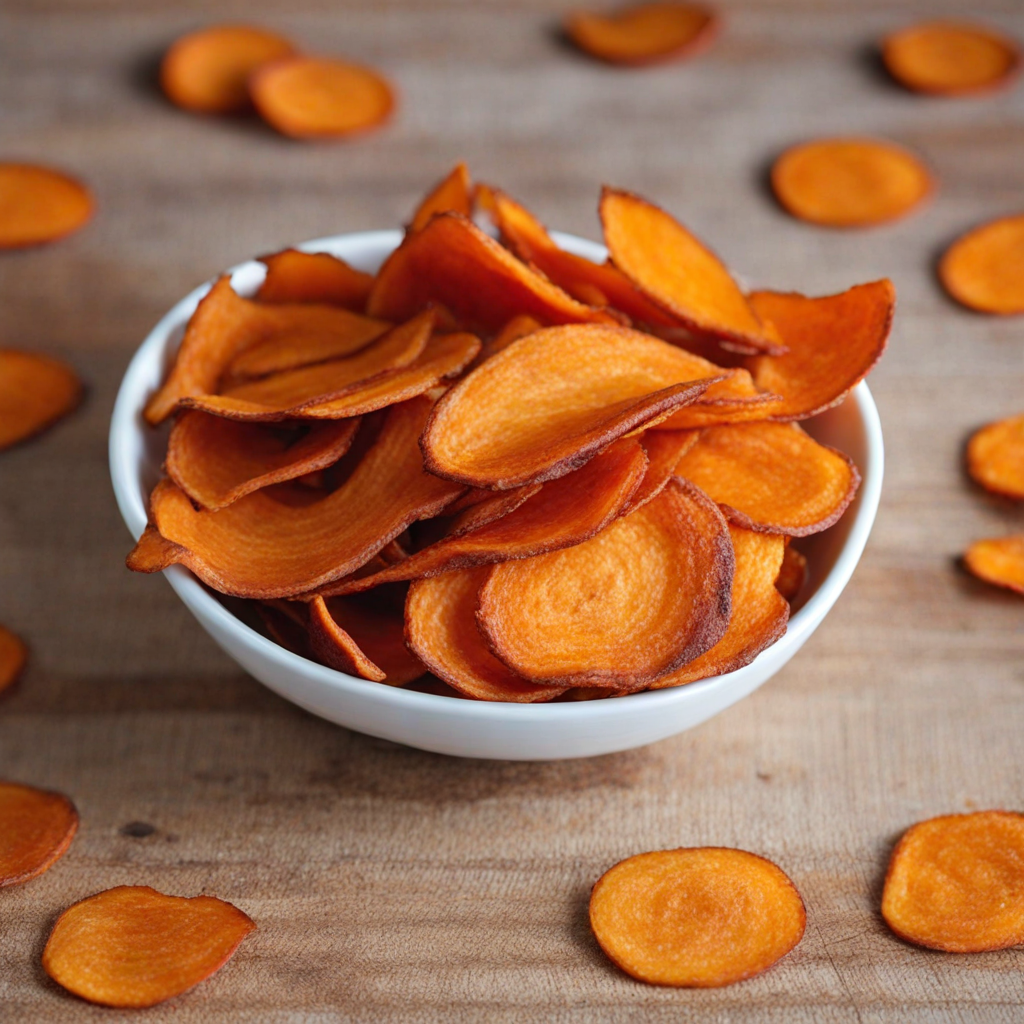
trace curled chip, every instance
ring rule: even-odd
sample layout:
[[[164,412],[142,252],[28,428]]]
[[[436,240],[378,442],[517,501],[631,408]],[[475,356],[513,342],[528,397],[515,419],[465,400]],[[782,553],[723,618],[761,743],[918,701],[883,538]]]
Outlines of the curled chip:
[[[964,564],[975,576],[990,583],[1024,594],[1024,535],[1012,535],[1006,537],[977,541],[970,546],[964,556]]]
[[[0,625],[0,693],[6,690],[16,682],[24,668],[28,657],[28,649],[24,642],[16,634]]]
[[[335,305],[361,313],[365,308],[374,277],[352,267],[343,260],[327,253],[307,253],[291,249],[259,258],[267,268],[265,277],[256,295],[258,301],[270,303],[314,303]]]
[[[473,192],[467,165],[461,161],[426,197],[417,208],[408,229],[410,233],[421,231],[435,215],[446,212],[454,212],[470,218],[473,211]]]
[[[792,882],[778,866],[759,856],[736,849],[706,847],[649,852],[630,857],[611,868],[596,883],[590,897],[590,923],[598,943],[609,958],[630,976],[648,983],[687,987],[718,987],[738,982],[766,970],[793,949],[803,937],[806,921],[804,903]]]
[[[992,423],[977,431],[970,439],[967,450],[967,464],[970,475],[978,483],[989,490],[1016,499],[1024,499],[1024,414]]]
[[[684,666],[661,677],[651,684],[651,689],[672,687],[737,670],[752,662],[759,653],[776,642],[785,632],[789,614],[789,604],[776,588],[776,581],[783,563],[785,543],[783,536],[758,533],[734,526],[729,527],[735,560],[731,597],[731,615],[726,632],[714,647]]]
[[[808,563],[806,557],[791,544],[787,544],[775,586],[783,598],[791,604],[806,584],[808,577]]]
[[[657,496],[637,510],[617,520],[588,541],[550,554],[495,565],[480,590],[477,620],[492,652],[515,673],[537,683],[568,686],[604,686],[615,689],[639,688],[710,650],[724,635],[729,620],[734,558],[727,525],[714,503],[694,486],[674,478]]]
[[[836,522],[852,500],[860,483],[860,475],[848,457],[813,440],[795,424],[753,423],[709,428],[702,433],[698,441],[681,459],[675,471],[707,492],[734,524],[761,532],[805,536],[824,530]]]
[[[790,148],[778,158],[771,171],[772,187],[779,202],[793,216],[822,226],[847,228],[868,226],[893,220],[906,215],[933,191],[934,183],[930,173],[918,159],[903,148],[881,140],[862,138],[835,138],[810,142]]]
[[[781,403],[771,410],[770,417],[777,420],[797,420],[811,417],[842,401],[848,392],[867,375],[883,354],[891,328],[895,307],[895,290],[888,278],[854,287],[841,294],[818,298],[807,298],[796,293],[754,292],[749,296],[751,304],[761,319],[772,322],[788,351],[781,355],[756,357],[750,365],[756,384],[767,391],[781,396]]]
[[[612,262],[650,301],[675,317],[679,324],[698,335],[715,339],[741,352],[779,352],[781,348],[769,329],[763,325],[721,260],[672,217],[646,200],[627,192],[605,188],[599,201],[605,241]]]
[[[609,14],[601,14],[578,10],[569,12],[564,21],[566,33],[580,49],[597,58],[613,64],[630,65],[644,65],[691,56],[705,49],[713,39],[717,31],[719,21],[713,9],[694,3],[662,0],[624,8]]]
[[[440,400],[421,441],[429,471],[473,486],[507,488],[533,481],[553,479],[576,468],[619,437],[700,399],[715,383],[732,374],[663,341],[625,328],[587,325],[543,329],[523,337],[477,367]]]
[[[1021,67],[1020,49],[1013,40],[983,27],[964,23],[936,21],[917,24],[892,34],[883,41],[882,56],[889,73],[900,83],[911,90],[940,95],[957,95],[983,92],[1006,85],[1016,77]]]
[[[12,163],[0,163],[0,249],[28,247],[55,241],[83,227],[93,215],[94,202],[90,192],[82,183],[69,176],[47,167]]]
[[[74,805],[62,794],[8,782],[0,782],[0,888],[29,881],[45,872],[67,851],[77,830],[79,819]]]
[[[292,44],[282,36],[261,28],[239,25],[227,25],[207,28],[187,35],[177,40],[167,52],[161,65],[161,85],[168,98],[179,107],[202,113],[231,113],[246,110],[250,105],[248,81],[253,72],[263,65],[295,52]]]
[[[975,813],[941,816],[915,824],[903,836],[892,854],[883,892],[881,908],[883,918],[896,935],[916,945],[960,954],[1001,949],[1024,943],[1024,815],[992,809]]]
[[[995,220],[974,229],[962,236],[947,249],[939,264],[939,278],[950,296],[967,307],[982,312],[1005,315],[1024,313],[1024,214]]]
[[[185,992],[220,969],[232,956],[243,939],[257,926],[246,914],[226,901],[205,894],[190,898],[165,895],[147,886],[117,886],[75,903],[59,916],[43,950],[42,965],[49,976],[68,991],[90,1002],[112,1007],[141,1008],[152,1006]]]
[[[337,462],[351,445],[359,426],[359,419],[318,422],[285,429],[233,421],[196,411],[188,411],[175,422],[169,437],[165,468],[171,480],[195,502],[204,508],[216,510],[266,486],[299,478]]]
[[[413,582],[409,589],[406,604],[406,636],[411,649],[433,673],[465,696],[483,700],[527,703],[548,701],[562,693],[565,687],[533,684],[518,677],[491,654],[477,628],[475,617],[478,592],[489,571],[485,566],[455,571]]]
[[[641,442],[648,459],[648,464],[641,483],[635,490],[622,514],[637,509],[658,495],[675,473],[675,468],[682,457],[697,440],[700,432],[696,430],[682,431],[668,431],[652,430],[644,432],[641,436]]]
[[[292,55],[259,68],[249,81],[250,95],[261,117],[279,132],[297,139],[340,137],[376,128],[389,119],[395,106],[394,94],[387,80],[373,69],[337,60]]]
[[[0,349],[0,451],[44,430],[76,408],[82,397],[82,385],[74,371],[61,362],[41,355],[13,350]]]
[[[501,351],[514,341],[543,328],[541,324],[531,316],[522,315],[514,317],[505,324],[494,338],[489,341],[485,347],[484,358],[488,357]]]

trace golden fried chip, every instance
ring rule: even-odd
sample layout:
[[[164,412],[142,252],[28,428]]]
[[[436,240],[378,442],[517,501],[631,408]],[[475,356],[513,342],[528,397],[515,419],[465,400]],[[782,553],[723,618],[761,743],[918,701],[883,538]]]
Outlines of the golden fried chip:
[[[59,916],[41,956],[46,973],[63,988],[90,1002],[113,1007],[140,1008],[152,1006],[185,992],[220,969],[230,959],[243,939],[256,927],[252,920],[234,905],[207,894],[189,898],[164,895],[147,886],[116,886],[75,903]]]
[[[409,232],[414,233],[422,230],[436,214],[447,212],[456,212],[470,219],[473,211],[473,192],[468,169],[464,162],[460,162],[444,179],[435,186],[418,207],[409,226]]]
[[[916,945],[960,954],[1000,949],[1024,943],[1024,815],[995,810],[937,817],[915,824],[904,834],[891,856],[880,908],[884,919],[896,935]]]
[[[719,642],[728,626],[734,561],[727,524],[713,502],[695,487],[674,477],[660,494],[634,512],[617,520],[586,542],[548,554],[494,565],[479,593],[478,625],[493,653],[514,672],[534,682],[566,686],[605,686],[618,689],[640,687],[698,657]]]
[[[82,385],[74,370],[61,362],[38,354],[0,348],[0,451],[41,432],[75,409],[82,398]]]
[[[0,625],[0,694],[14,684],[22,673],[28,658],[28,649],[24,642],[14,633]]]
[[[990,583],[1024,594],[1024,535],[1012,535],[1004,537],[977,541],[970,546],[964,556],[964,564],[975,576]]]
[[[95,205],[90,191],[78,180],[50,168],[29,164],[0,163],[0,249],[20,248],[53,242],[80,229],[91,219]]]
[[[518,339],[541,329],[543,325],[532,317],[523,315],[514,317],[505,324],[494,338],[489,341],[485,347],[484,356],[487,357],[496,354]]]
[[[996,219],[978,227],[962,236],[947,249],[939,264],[939,279],[952,298],[971,309],[992,314],[1009,315],[1024,313],[1024,214]]]
[[[626,514],[640,507],[658,495],[675,473],[675,468],[682,457],[697,440],[699,436],[699,431],[650,430],[643,433],[639,439],[648,458],[648,465],[640,484],[633,493],[627,505],[621,514]]]
[[[705,847],[640,853],[615,865],[598,880],[590,896],[590,923],[598,943],[609,958],[630,976],[648,983],[687,987],[719,987],[740,981],[766,970],[793,949],[803,937],[806,921],[804,905],[793,883],[780,868],[762,857],[736,849]]]
[[[79,820],[75,807],[65,795],[9,782],[0,782],[0,888],[26,882],[44,873],[67,851],[77,831]]]
[[[824,530],[836,522],[852,500],[860,483],[860,474],[848,457],[815,441],[794,424],[754,423],[708,428],[680,461],[675,472],[705,490],[721,507],[731,523],[760,532],[804,536]]]
[[[967,464],[970,475],[977,483],[991,491],[1016,499],[1024,499],[1024,414],[989,424],[973,434],[967,447]]]
[[[364,312],[374,276],[355,269],[339,258],[327,253],[307,253],[290,249],[259,258],[267,266],[266,277],[255,295],[258,301],[270,303],[312,303],[334,305],[359,313]]]
[[[808,563],[806,557],[791,545],[787,543],[784,554],[781,567],[775,583],[776,588],[784,599],[791,604],[806,584],[808,577]]]

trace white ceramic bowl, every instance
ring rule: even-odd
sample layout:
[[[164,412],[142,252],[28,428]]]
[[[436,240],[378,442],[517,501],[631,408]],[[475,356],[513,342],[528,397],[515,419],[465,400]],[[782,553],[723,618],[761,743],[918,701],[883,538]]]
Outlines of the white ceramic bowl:
[[[815,630],[847,584],[862,553],[877,511],[883,474],[883,442],[877,411],[867,386],[862,382],[842,405],[804,424],[812,436],[851,455],[864,477],[857,497],[836,527],[800,543],[809,560],[810,578],[783,638],[739,671],[685,686],[605,700],[534,705],[489,703],[409,691],[355,678],[294,655],[244,624],[186,569],[174,565],[165,574],[173,589],[213,639],[249,673],[285,698],[321,717],[358,731],[430,751],[465,757],[534,760],[586,757],[638,747],[698,725],[755,690],[790,660]],[[168,431],[149,429],[140,415],[148,397],[157,387],[208,282],[179,302],[159,322],[136,353],[123,379],[113,414],[109,442],[110,470],[119,507],[132,535],[137,538],[146,526],[147,496],[160,474]],[[298,248],[333,253],[359,268],[373,272],[401,239],[400,231],[378,231],[311,240]],[[252,260],[232,269],[233,285],[243,295],[252,295],[263,278],[264,266]],[[561,246],[593,259],[604,260],[606,250],[594,243],[560,233],[556,237]]]

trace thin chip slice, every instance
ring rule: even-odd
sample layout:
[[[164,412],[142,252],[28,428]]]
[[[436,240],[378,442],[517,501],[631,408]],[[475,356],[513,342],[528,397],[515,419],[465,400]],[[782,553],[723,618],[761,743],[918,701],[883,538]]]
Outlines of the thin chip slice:
[[[477,628],[475,617],[478,592],[489,570],[485,567],[465,569],[415,581],[410,586],[406,603],[406,638],[411,649],[431,671],[465,696],[481,700],[526,703],[549,701],[563,692],[564,687],[532,684],[516,676],[491,654]]]
[[[189,898],[165,895],[147,886],[116,886],[75,903],[62,913],[53,927],[42,954],[42,966],[50,977],[67,990],[90,1002],[111,1007],[140,1008],[152,1006],[185,992],[220,969],[232,957],[242,940],[257,926],[245,913],[226,901],[205,894]]]
[[[26,882],[44,873],[66,852],[76,833],[79,821],[77,811],[69,799],[62,794],[9,782],[0,782],[0,888]]]
[[[786,601],[792,604],[807,582],[809,572],[807,558],[791,544],[787,544],[778,576],[775,582],[775,587]]]
[[[88,189],[78,180],[50,168],[29,164],[0,163],[0,249],[27,247],[56,241],[80,229],[90,220],[94,211],[94,201]]]
[[[908,89],[938,95],[958,95],[985,92],[1008,85],[1020,71],[1021,61],[1020,48],[1015,41],[981,26],[957,22],[934,21],[917,24],[891,34],[883,41],[882,54],[887,69],[894,78]]]
[[[675,472],[703,489],[719,504],[731,523],[760,532],[804,537],[834,525],[852,500],[860,483],[860,475],[850,458],[813,440],[795,424],[757,423],[708,428],[680,461]]]
[[[175,422],[169,437],[165,468],[170,478],[198,505],[213,510],[225,507],[248,494],[267,486],[303,477],[335,463],[350,447],[359,426],[359,419],[326,421],[284,429],[234,421],[197,411],[188,411]]]
[[[461,514],[448,535],[399,563],[364,578],[340,581],[323,589],[324,594],[361,592],[388,582],[428,577],[458,569],[529,557],[578,544],[598,533],[624,511],[643,479],[648,459],[635,439],[622,439],[573,473],[539,487],[539,491],[520,503],[522,488],[509,493],[516,496],[516,506],[504,515],[481,523],[480,504]]]
[[[128,559],[129,568],[152,573],[177,562],[189,568],[205,583],[224,594],[261,599],[286,597],[310,591],[352,572],[415,521],[435,515],[462,493],[462,488],[425,472],[417,441],[432,407],[430,399],[419,398],[391,408],[377,441],[344,484],[324,498],[287,484],[254,492],[219,511],[196,511],[188,497],[170,481],[160,481],[151,497],[151,521],[162,538],[171,543],[152,559],[153,543],[144,539]]]
[[[764,650],[776,642],[785,633],[790,609],[788,603],[776,588],[776,581],[783,563],[785,544],[783,536],[758,533],[731,525],[729,529],[734,551],[735,563],[731,599],[732,614],[726,632],[714,647],[688,664],[654,681],[649,688],[658,689],[677,686],[734,671],[749,664]]]
[[[328,600],[317,597],[309,605],[310,627],[310,642],[314,653],[329,666],[345,673],[395,686],[403,686],[424,674],[428,670],[406,647],[404,637],[404,623],[400,604],[397,612],[380,599],[335,597]]]
[[[25,667],[28,657],[28,649],[24,642],[13,632],[0,625],[0,693],[8,689],[16,682]]]
[[[411,235],[386,260],[378,274],[367,306],[368,315],[397,321],[413,315],[431,302],[441,302],[471,329],[489,333],[499,330],[511,317],[525,313],[546,324],[599,322],[616,322],[615,318],[605,311],[580,303],[522,262],[460,214],[450,212],[435,215],[422,230]]]
[[[484,356],[488,357],[496,354],[518,339],[541,329],[543,325],[531,316],[522,315],[514,317],[505,324],[494,338],[489,341],[485,347]]]
[[[967,307],[982,312],[1004,315],[1024,314],[1024,214],[994,220],[964,234],[948,248],[940,261],[939,278],[950,296]]]
[[[314,303],[334,305],[359,313],[364,311],[373,281],[373,275],[355,269],[341,259],[327,253],[308,253],[291,249],[259,258],[267,267],[266,275],[256,295],[258,301],[270,303]]]
[[[638,688],[702,655],[721,639],[728,625],[734,560],[727,524],[713,502],[692,485],[674,478],[657,497],[581,544],[529,559],[495,565],[479,593],[478,625],[493,653],[515,673],[533,681],[565,686],[605,686],[616,689]]]
[[[590,897],[590,923],[599,945],[613,962],[632,977],[649,983],[684,987],[721,987],[749,978],[769,968],[801,942],[807,920],[802,899],[789,877],[775,864],[755,854],[735,849],[705,847],[649,852],[630,857],[611,868],[596,883]]]
[[[1010,589],[1018,593],[1024,594],[1024,535],[1011,535],[1004,537],[977,541],[970,546],[964,556],[964,564],[975,576],[992,584]]]
[[[921,161],[908,151],[887,141],[867,138],[830,138],[791,147],[778,158],[771,171],[772,188],[781,205],[795,217],[818,225],[839,228],[865,227],[898,219],[916,208],[934,189],[933,178]]]
[[[377,128],[390,118],[395,106],[395,95],[386,78],[371,68],[338,60],[292,55],[262,67],[249,80],[250,95],[261,117],[282,134],[299,139],[343,137]]]
[[[411,234],[423,229],[435,215],[446,212],[455,212],[469,218],[473,215],[473,191],[468,169],[464,162],[459,162],[447,176],[432,189],[418,207],[408,228]]]
[[[970,475],[978,483],[989,490],[1016,499],[1024,499],[1024,414],[989,424],[976,432],[970,439],[967,450],[967,464]]]
[[[0,349],[0,451],[41,432],[75,409],[82,398],[82,385],[74,371],[63,363],[42,355],[14,350]]]
[[[294,48],[287,38],[267,30],[246,25],[224,25],[206,28],[189,34],[177,40],[166,53],[161,65],[161,85],[168,98],[180,108],[203,113],[235,113],[249,108],[248,79],[262,65],[294,53]]]
[[[520,339],[474,369],[441,399],[421,442],[429,470],[472,486],[506,488],[555,478],[575,469],[617,438],[698,400],[731,373],[657,339],[625,328],[588,325],[543,329]]]
[[[771,412],[771,419],[797,420],[811,417],[841,402],[853,387],[867,375],[883,354],[891,328],[895,307],[895,290],[888,278],[852,288],[840,294],[821,298],[807,298],[796,293],[754,292],[749,297],[752,306],[761,318],[774,324],[788,350],[784,355],[755,357],[751,369],[757,386],[782,397],[782,403]]]
[[[699,431],[670,431],[650,430],[641,435],[641,442],[648,459],[648,464],[641,483],[633,493],[622,513],[626,514],[640,507],[658,495],[675,473],[675,468],[682,457],[697,440],[699,436]]]
[[[674,316],[678,322],[696,334],[713,338],[740,351],[753,353],[782,351],[779,343],[758,318],[721,260],[672,217],[646,200],[627,192],[606,187],[602,192],[600,211],[605,240],[612,262],[652,302]]]
[[[1024,815],[997,810],[937,817],[914,825],[903,836],[892,854],[883,892],[881,908],[883,918],[896,935],[919,946],[957,953],[972,953],[1006,948],[1024,943]]]
[[[663,0],[635,5],[607,14],[578,10],[570,12],[565,19],[565,30],[574,43],[583,51],[601,60],[617,65],[644,65],[692,56],[706,48],[717,33],[719,20],[713,9],[694,3]]]
[[[651,426],[652,430],[681,431],[733,423],[754,422],[772,418],[775,412],[783,406],[783,399],[776,394],[759,390],[746,368],[721,368],[710,365],[725,378],[713,385],[698,399]]]

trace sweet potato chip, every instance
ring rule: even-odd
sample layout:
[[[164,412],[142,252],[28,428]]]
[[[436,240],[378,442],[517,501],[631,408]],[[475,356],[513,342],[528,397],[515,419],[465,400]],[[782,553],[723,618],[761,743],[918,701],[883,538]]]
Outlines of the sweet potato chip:
[[[189,34],[177,40],[167,52],[162,62],[160,75],[162,88],[169,99],[176,105],[188,110],[204,113],[231,113],[246,110],[250,105],[248,79],[262,65],[294,53],[294,48],[288,40],[277,34],[260,28],[240,25],[226,25],[207,28]]]
[[[515,496],[516,506],[501,517],[481,522],[481,504],[462,513],[447,536],[411,555],[408,559],[361,579],[343,580],[324,588],[322,593],[357,593],[388,582],[421,578],[468,567],[530,557],[578,544],[598,533],[623,511],[643,479],[647,460],[636,439],[622,439],[573,473],[545,484],[519,504],[523,488],[508,493]]]
[[[739,351],[755,353],[782,351],[772,332],[762,324],[721,260],[672,217],[646,200],[627,192],[606,187],[602,193],[600,209],[605,241],[613,264],[653,303],[674,316],[679,324],[699,335],[711,337]]]
[[[977,483],[991,491],[1016,499],[1024,499],[1024,414],[989,424],[974,433],[969,442],[967,450],[967,464],[970,475]]]
[[[652,430],[680,431],[726,424],[758,421],[770,418],[784,403],[780,395],[760,391],[754,383],[749,371],[744,368],[727,369],[707,364],[710,371],[722,374],[725,378],[710,386],[700,398],[650,426]],[[695,360],[701,358],[691,354],[688,358]]]
[[[705,653],[723,637],[729,620],[734,559],[727,524],[712,501],[692,485],[674,478],[654,499],[579,545],[524,560],[503,562],[493,567],[480,591],[477,621],[491,651],[517,674],[536,683],[570,686],[640,687]]]
[[[300,139],[342,137],[376,128],[389,119],[395,106],[395,96],[389,83],[381,74],[370,68],[333,59],[293,56],[262,66],[249,80],[250,95],[261,117],[281,134]]]
[[[16,682],[24,668],[28,657],[28,649],[20,637],[4,627],[0,625],[0,693],[6,690]]]
[[[75,903],[62,913],[53,927],[41,957],[46,973],[63,988],[90,1002],[112,1007],[141,1008],[152,1006],[185,992],[220,969],[232,956],[243,939],[257,926],[246,914],[226,901],[205,894],[189,898],[165,895],[147,886],[116,886]]]
[[[676,473],[705,490],[720,506],[731,523],[760,532],[805,536],[824,530],[836,522],[852,500],[860,483],[860,474],[848,457],[813,440],[795,424],[757,423],[708,428],[677,464]]]
[[[406,638],[411,649],[431,671],[465,696],[483,700],[527,703],[548,701],[563,692],[564,687],[532,684],[518,677],[491,654],[477,628],[475,617],[478,592],[489,571],[485,567],[465,569],[415,581],[410,586],[406,603]]]
[[[869,226],[898,219],[919,205],[934,189],[933,179],[926,167],[911,153],[889,142],[865,138],[834,138],[815,141],[796,146],[783,153],[774,164],[771,174],[772,187],[779,202],[792,216],[822,226],[847,228]]]
[[[475,486],[506,488],[529,482],[553,479],[576,468],[619,437],[702,397],[713,384],[731,374],[651,336],[619,327],[574,325],[540,330],[522,338],[477,367],[440,400],[421,441],[427,466],[434,473]]]
[[[954,22],[937,21],[917,24],[890,35],[883,41],[882,54],[889,73],[909,90],[940,95],[958,95],[983,92],[1004,86],[1013,80],[1020,71],[1021,57],[1019,46],[1007,37],[980,26]]]
[[[256,295],[258,301],[270,303],[313,303],[335,305],[359,313],[364,312],[374,276],[357,270],[339,258],[326,253],[308,253],[290,249],[259,258],[267,267],[266,276]]]
[[[808,563],[806,557],[791,545],[787,544],[775,586],[783,598],[791,604],[806,584],[808,576]]]
[[[800,943],[807,922],[803,902],[793,883],[778,866],[759,856],[736,849],[705,847],[649,852],[630,857],[611,868],[596,882],[590,897],[590,923],[597,941],[608,957],[630,976],[648,983],[686,987],[718,987],[744,980],[770,967]]]
[[[58,361],[38,354],[0,348],[0,451],[41,432],[74,410],[81,400],[82,388],[80,380],[71,368]]]
[[[964,555],[964,562],[967,568],[977,577],[990,583],[1024,594],[1024,535],[1012,535],[1006,537],[982,540],[972,544]]]
[[[67,851],[77,831],[79,820],[75,807],[65,795],[9,782],[0,782],[0,888],[26,882],[44,873]]]
[[[47,167],[12,163],[0,163],[0,249],[28,247],[55,241],[83,227],[90,219],[94,211],[94,201],[88,189],[78,180]]]
[[[309,499],[310,492],[285,484],[255,492],[218,511],[197,511],[182,490],[166,479],[152,492],[150,513],[153,526],[170,545],[162,551],[162,558],[148,559],[154,542],[144,539],[129,557],[129,567],[141,571],[158,571],[175,562],[185,565],[210,586],[223,593],[252,598],[288,597],[314,589],[352,572],[416,520],[433,516],[462,493],[462,488],[425,472],[417,441],[432,407],[430,399],[419,398],[391,408],[377,441],[344,484],[326,497]]]
[[[473,212],[473,193],[468,169],[465,163],[460,162],[445,178],[434,187],[417,208],[408,229],[411,234],[422,230],[436,214],[447,212],[456,212],[470,219]]]
[[[756,384],[767,391],[782,396],[782,403],[771,412],[771,418],[778,420],[797,420],[811,417],[842,401],[849,391],[867,375],[883,354],[891,328],[895,307],[895,290],[888,278],[852,288],[840,294],[821,298],[807,298],[796,293],[754,292],[748,298],[761,319],[772,322],[788,350],[784,355],[755,357],[750,367]]]
[[[358,419],[319,422],[285,429],[234,421],[196,411],[188,411],[176,421],[169,437],[165,469],[170,479],[197,504],[211,510],[223,508],[248,494],[267,486],[299,478],[336,462],[350,447],[359,425]]]
[[[1001,949],[1024,943],[1024,815],[992,810],[938,817],[915,824],[903,836],[892,854],[883,892],[881,910],[885,921],[896,935],[919,946],[957,953],[970,953]]]
[[[609,14],[602,14],[579,10],[569,12],[564,21],[566,33],[581,50],[601,60],[618,65],[644,65],[692,56],[706,48],[717,33],[719,19],[712,9],[694,3],[663,0],[624,8]]]
[[[494,338],[488,342],[485,348],[485,355],[490,356],[496,354],[518,339],[541,329],[543,325],[532,317],[523,315],[514,317],[505,324]]]
[[[310,627],[310,642],[314,653],[330,667],[366,679],[401,686],[423,675],[428,670],[406,647],[404,637],[404,621],[400,604],[397,611],[387,608],[383,602],[366,597],[357,598],[336,597],[326,600],[318,596],[309,605]]]
[[[641,483],[633,493],[621,514],[626,514],[640,507],[658,495],[675,473],[675,468],[682,457],[697,440],[699,436],[699,431],[666,431],[650,430],[641,435],[641,442],[648,459],[648,464]]]
[[[729,529],[735,557],[735,567],[731,596],[732,613],[727,630],[715,646],[688,664],[654,681],[649,688],[656,689],[676,686],[734,671],[750,663],[764,650],[773,644],[784,634],[789,616],[789,604],[776,588],[776,581],[783,563],[785,544],[782,536],[758,533],[731,525]]]
[[[522,262],[460,214],[448,212],[434,216],[422,230],[411,235],[386,260],[378,274],[366,309],[369,315],[391,320],[402,320],[424,308],[429,302],[441,302],[472,330],[495,332],[515,315],[525,314],[547,324],[617,322],[609,312],[580,303]]]
[[[1003,315],[1024,314],[1024,214],[998,219],[973,229],[962,236],[947,249],[939,264],[939,278],[949,295],[962,304],[977,311]]]

